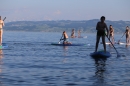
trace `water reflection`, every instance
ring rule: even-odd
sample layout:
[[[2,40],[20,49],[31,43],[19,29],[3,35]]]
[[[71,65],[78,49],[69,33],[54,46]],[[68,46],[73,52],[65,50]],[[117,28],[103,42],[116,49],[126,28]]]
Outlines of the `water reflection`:
[[[2,60],[3,56],[3,52],[1,48],[0,51],[0,75],[2,72],[2,64],[3,64]],[[0,79],[0,86],[3,86],[2,81]],[[1,75],[0,78],[1,79]]]
[[[67,56],[68,46],[63,46],[64,54],[64,56]]]
[[[64,56],[63,63],[66,63],[67,61],[67,57],[66,59],[68,48],[68,46],[63,46],[64,55],[63,53]]]
[[[66,51],[68,50],[68,46],[63,46],[65,52]]]
[[[0,74],[2,71],[2,63],[3,53],[2,49],[0,49]]]
[[[106,62],[107,58],[103,58],[102,56],[102,58],[98,57],[99,58],[94,57],[96,58],[93,58],[95,62],[95,66],[96,70],[95,68],[95,74],[96,82],[93,84],[96,84],[98,86],[104,86],[106,84],[105,81],[105,77],[104,73],[106,70]]]

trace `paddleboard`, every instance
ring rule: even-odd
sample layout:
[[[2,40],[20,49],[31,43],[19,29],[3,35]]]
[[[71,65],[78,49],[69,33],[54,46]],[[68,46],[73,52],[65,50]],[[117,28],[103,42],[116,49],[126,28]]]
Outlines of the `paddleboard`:
[[[87,38],[87,36],[82,37],[84,36],[77,37],[79,36],[74,36],[76,37],[69,37],[72,38]]]
[[[7,49],[8,48],[7,44],[3,43],[2,44],[0,47],[0,49]]]
[[[111,53],[107,51],[108,52],[101,51],[96,52],[90,53],[90,56],[93,57],[105,57],[106,58],[111,57]]]
[[[82,37],[85,38],[87,38],[87,36]]]
[[[106,42],[106,44],[112,44],[110,42]]]
[[[112,44],[110,42],[106,42],[106,44]],[[102,42],[99,43],[104,44]]]
[[[117,44],[124,45],[130,45],[130,44],[125,43],[121,42],[120,42]]]
[[[106,45],[112,44],[110,42],[106,42]],[[102,41],[101,44],[103,44]],[[114,44],[116,44],[115,42]]]
[[[81,37],[77,37],[80,38],[87,38],[87,36],[79,36]]]
[[[116,42],[113,44],[125,45],[130,45],[130,44],[125,43],[121,42],[117,43]],[[106,42],[106,45],[110,45],[111,43],[110,42]],[[102,43],[101,42],[101,44],[102,44]]]
[[[85,44],[61,44],[63,43],[59,44],[57,43],[53,43],[50,45],[61,46],[85,46]]]

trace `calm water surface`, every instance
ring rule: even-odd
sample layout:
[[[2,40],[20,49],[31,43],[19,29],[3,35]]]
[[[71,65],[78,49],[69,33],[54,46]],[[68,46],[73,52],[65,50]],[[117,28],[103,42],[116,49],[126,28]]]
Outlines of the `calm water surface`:
[[[66,47],[60,46],[54,46],[50,44],[54,42],[58,43],[61,36],[61,33],[36,32],[9,32],[5,31],[3,37],[3,42],[7,44],[9,47],[8,49],[0,50],[0,86],[129,86],[130,82],[130,46],[120,45],[115,45],[116,49],[117,49],[121,56],[117,57],[116,51],[111,47],[107,44],[107,50],[112,53],[112,57],[111,57],[107,59],[96,60],[89,56],[89,54],[93,52],[95,47],[95,34],[82,34],[83,37],[87,36],[87,38],[82,38],[68,39],[73,43],[83,43],[87,45],[85,46],[70,46]],[[115,40],[119,40],[122,35],[123,34],[116,34]],[[103,48],[102,44],[99,45],[99,50],[102,50]],[[125,42],[125,38],[124,37],[121,41]]]

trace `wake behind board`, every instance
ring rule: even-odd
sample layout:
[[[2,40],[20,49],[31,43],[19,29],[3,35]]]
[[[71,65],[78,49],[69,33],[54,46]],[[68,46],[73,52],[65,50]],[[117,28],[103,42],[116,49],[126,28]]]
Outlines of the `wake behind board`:
[[[57,43],[53,43],[50,45],[61,46],[85,46],[85,44],[61,44],[63,43],[59,44]]]
[[[111,57],[111,56],[110,52],[106,51],[108,52],[101,51],[97,51],[99,52],[90,53],[90,56],[93,57],[102,57],[106,58]]]
[[[0,49],[7,49],[9,47],[4,43],[2,43],[2,46],[1,44]]]

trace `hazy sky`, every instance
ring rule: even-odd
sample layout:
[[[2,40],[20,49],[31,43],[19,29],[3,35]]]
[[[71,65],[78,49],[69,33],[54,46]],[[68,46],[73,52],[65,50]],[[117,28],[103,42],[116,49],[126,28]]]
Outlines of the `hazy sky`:
[[[6,21],[13,21],[30,20],[40,21],[43,20],[82,20],[99,19],[103,14],[106,18],[106,20],[111,20],[115,21],[120,20],[130,21],[130,0],[0,0],[0,16],[1,14],[2,18],[7,17]]]

